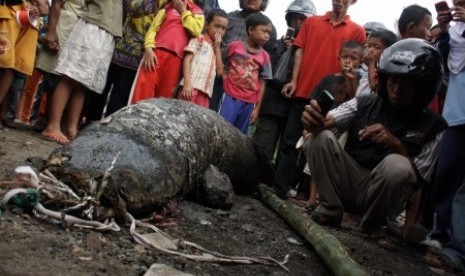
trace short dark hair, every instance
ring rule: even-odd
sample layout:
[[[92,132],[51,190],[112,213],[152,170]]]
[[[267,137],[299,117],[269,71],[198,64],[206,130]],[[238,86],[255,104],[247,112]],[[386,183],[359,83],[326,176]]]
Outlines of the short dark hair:
[[[351,40],[344,43],[343,44],[340,49],[340,53],[342,50],[343,49],[357,49],[360,53],[361,58],[363,58],[364,48],[364,46],[358,42],[354,41]]]
[[[212,9],[208,14],[206,18],[206,22],[207,24],[213,21],[214,17],[216,16],[226,18],[228,18],[228,16],[226,12],[224,10],[220,9]]]
[[[260,11],[265,11],[267,7],[268,3],[268,0],[262,0],[262,3],[260,7]],[[239,4],[241,9],[244,9],[244,0],[239,0]]]
[[[247,34],[249,34],[249,29],[250,27],[254,27],[260,25],[267,25],[272,24],[271,20],[265,15],[264,14],[260,12],[255,12],[257,13],[253,13],[247,17],[246,22],[246,26]]]
[[[389,30],[377,30],[379,31],[375,31],[370,34],[370,38],[378,38],[384,44],[385,48],[386,48],[398,41],[398,38],[396,34]]]
[[[408,25],[412,22],[416,24],[420,23],[424,18],[424,17],[428,15],[430,16],[432,15],[430,11],[428,9],[418,5],[414,4],[407,7],[403,10],[399,18],[398,22],[398,26],[399,32],[402,36],[407,30]]]

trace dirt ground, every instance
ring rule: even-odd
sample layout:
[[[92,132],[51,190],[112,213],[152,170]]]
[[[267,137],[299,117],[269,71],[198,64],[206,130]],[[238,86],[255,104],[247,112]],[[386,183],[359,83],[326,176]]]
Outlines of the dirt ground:
[[[192,241],[208,249],[226,254],[252,257],[261,256],[270,256],[282,261],[285,255],[290,254],[289,262],[285,265],[291,272],[286,272],[277,266],[204,263],[191,261],[179,257],[169,256],[143,247],[135,242],[129,233],[127,226],[121,225],[122,230],[118,232],[101,232],[52,224],[35,218],[32,214],[17,208],[6,208],[0,216],[0,275],[143,275],[151,265],[156,263],[163,264],[183,272],[195,275],[330,275],[331,273],[321,258],[315,253],[310,244],[302,240],[283,220],[260,201],[254,198],[236,197],[234,207],[228,211],[211,209],[189,202],[183,202],[179,205],[181,212],[176,218],[176,226],[164,228],[164,231],[177,238]],[[361,264],[371,275],[432,275],[431,270],[421,262],[421,253],[400,242],[395,251],[380,248],[376,243],[348,230],[340,229],[327,229],[342,242],[354,260]],[[0,180],[11,180],[16,166],[28,164],[28,158],[35,157],[46,158],[53,149],[59,146],[55,143],[41,139],[38,134],[26,129],[19,130],[3,129],[0,133]],[[0,186],[0,199],[8,189]]]

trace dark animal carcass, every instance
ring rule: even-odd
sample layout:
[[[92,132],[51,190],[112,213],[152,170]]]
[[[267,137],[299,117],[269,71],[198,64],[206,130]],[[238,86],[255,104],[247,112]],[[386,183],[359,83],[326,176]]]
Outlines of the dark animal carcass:
[[[54,151],[49,158],[49,166],[63,181],[71,185],[77,190],[85,190],[89,178],[100,179],[114,159],[118,155],[102,197],[107,203],[119,210],[120,217],[127,210],[136,214],[151,212],[171,199],[198,191],[205,181],[206,172],[211,174],[218,170],[228,176],[236,193],[242,194],[254,192],[259,182],[270,183],[273,179],[273,170],[267,159],[257,148],[253,141],[241,133],[216,113],[212,111],[184,101],[168,99],[151,99],[125,108],[103,121],[92,125],[80,133],[78,137],[69,144]],[[215,186],[215,182],[208,184]]]

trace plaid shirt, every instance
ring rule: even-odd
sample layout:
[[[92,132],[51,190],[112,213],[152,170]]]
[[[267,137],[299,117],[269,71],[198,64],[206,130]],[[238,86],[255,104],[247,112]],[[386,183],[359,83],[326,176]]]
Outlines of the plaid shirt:
[[[207,35],[202,35],[198,37],[191,39],[188,44],[184,49],[184,53],[190,53],[194,55],[191,61],[191,70],[190,75],[191,83],[192,87],[207,94],[211,97],[213,89],[214,80],[216,75],[216,59],[215,55],[214,50],[211,44],[211,40],[209,40]],[[181,85],[185,84],[184,83],[184,79],[181,80]]]

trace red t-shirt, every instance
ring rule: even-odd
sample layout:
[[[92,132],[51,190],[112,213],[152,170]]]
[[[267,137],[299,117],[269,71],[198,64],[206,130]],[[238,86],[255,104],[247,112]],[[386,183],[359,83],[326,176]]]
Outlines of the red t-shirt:
[[[248,51],[245,42],[238,40],[232,42],[228,45],[228,49],[226,69],[223,75],[223,87],[226,94],[244,102],[256,104],[258,101],[259,92],[261,88],[261,80],[265,80],[272,79],[272,69],[269,55],[264,49],[260,49],[258,52],[252,53]]]
[[[340,24],[333,26],[330,17],[330,12],[327,12],[324,16],[318,16],[308,17],[301,29],[294,43],[295,46],[302,48],[303,52],[297,84],[296,92],[293,97],[308,98],[315,87],[322,78],[328,75],[337,73],[340,70],[338,58],[342,44],[348,41],[355,41],[363,44],[366,40],[365,30],[359,25],[351,21],[348,15]]]
[[[157,33],[156,38],[156,47],[165,49],[174,53],[181,59],[184,57],[184,48],[188,43],[190,38],[191,38],[187,31],[184,28],[182,24],[182,15],[175,10],[170,2],[164,7],[166,10],[166,14],[162,25]],[[196,5],[188,1],[187,4],[187,9],[195,14],[202,14],[202,10]]]

